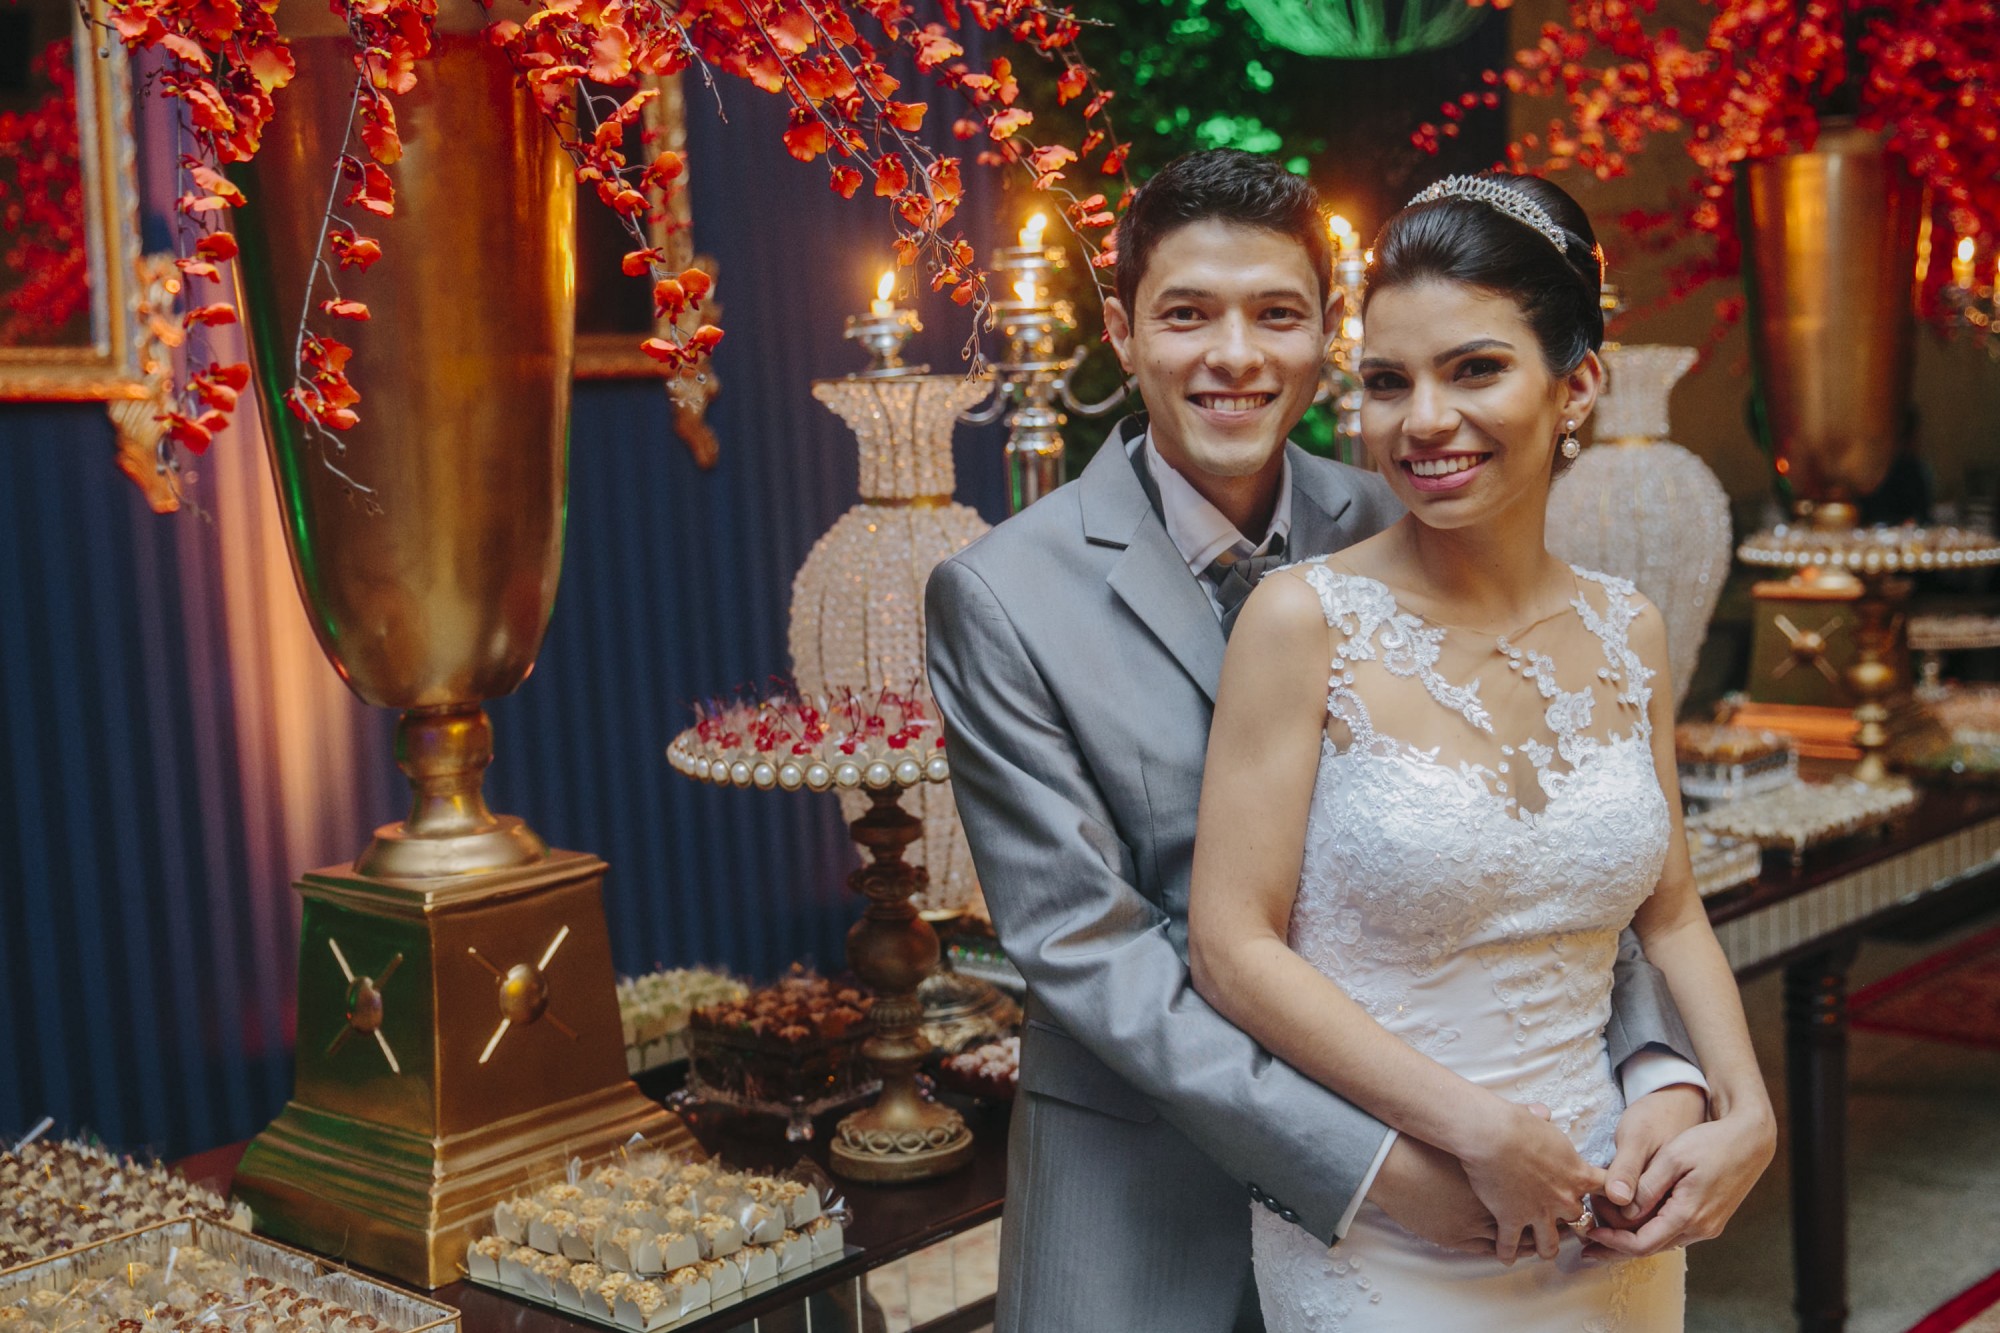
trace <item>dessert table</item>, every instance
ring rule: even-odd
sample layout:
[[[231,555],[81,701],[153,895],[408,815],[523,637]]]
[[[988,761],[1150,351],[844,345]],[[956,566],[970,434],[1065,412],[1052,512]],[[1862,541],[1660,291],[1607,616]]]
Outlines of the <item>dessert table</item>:
[[[1782,967],[1795,1264],[1795,1305],[1800,1333],[1839,1333],[1847,1321],[1847,1181],[1846,1177],[1847,971],[1864,936],[1917,922],[1969,916],[2000,904],[2000,789],[1930,783],[1915,809],[1883,829],[1807,851],[1796,865],[1785,854],[1767,854],[1760,878],[1707,900],[1724,952],[1740,978]],[[845,1257],[743,1302],[675,1327],[675,1333],[716,1333],[743,1328],[859,1331],[859,1276],[1000,1215],[1005,1194],[1007,1111],[1005,1105],[976,1107],[967,1114],[977,1147],[968,1169],[934,1180],[896,1187],[842,1182],[854,1210]],[[463,1310],[467,1333],[583,1333],[598,1326],[461,1281],[439,1289],[438,1298]],[[783,1169],[802,1151],[776,1134],[750,1135],[725,1115],[696,1110],[689,1123],[704,1147],[746,1167]],[[225,1187],[244,1146],[237,1143],[180,1162],[190,1178]],[[825,1115],[805,1152],[825,1166],[834,1117]],[[671,1092],[674,1078],[657,1072],[639,1081],[655,1097]],[[799,1304],[815,1294],[832,1300],[814,1305],[817,1322]]]
[[[1794,1252],[1794,1305],[1801,1333],[1838,1333],[1847,1326],[1848,1191],[1847,1186],[1848,972],[1860,943],[1870,933],[1973,915],[2000,905],[2000,789],[1942,782],[1924,784],[1918,805],[1879,833],[1862,835],[1806,852],[1799,866],[1768,854],[1758,880],[1707,901],[1725,955],[1740,978],[1782,968]]]
[[[719,1333],[757,1328],[758,1333],[862,1333],[857,1285],[861,1275],[999,1216],[1004,1193],[1008,1107],[978,1106],[966,1112],[976,1145],[970,1166],[949,1176],[912,1185],[880,1187],[840,1180],[839,1187],[854,1211],[846,1230],[847,1256],[711,1313],[672,1325],[672,1333]],[[818,1118],[813,1142],[787,1145],[773,1120],[768,1134],[747,1134],[729,1117],[698,1109],[686,1117],[702,1147],[738,1166],[776,1170],[792,1165],[802,1151],[825,1168],[837,1111]],[[604,1326],[461,1280],[438,1289],[431,1295],[463,1312],[465,1333],[603,1333]],[[191,1156],[176,1164],[188,1178],[225,1190],[245,1145],[238,1143]],[[678,1079],[655,1072],[637,1080],[647,1092],[660,1097],[672,1091]],[[952,1320],[929,1326],[936,1333],[945,1333]],[[810,1314],[798,1308],[810,1297],[816,1298]]]

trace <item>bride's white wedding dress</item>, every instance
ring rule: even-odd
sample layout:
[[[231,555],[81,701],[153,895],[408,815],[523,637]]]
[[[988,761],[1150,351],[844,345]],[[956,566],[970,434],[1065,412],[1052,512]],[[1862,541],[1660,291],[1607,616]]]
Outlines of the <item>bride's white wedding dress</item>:
[[[1627,643],[1638,602],[1631,583],[1581,571],[1571,607],[1507,639],[1434,624],[1404,610],[1384,583],[1333,569],[1322,560],[1290,568],[1318,592],[1331,633],[1330,725],[1314,790],[1301,881],[1290,925],[1290,945],[1410,1045],[1512,1102],[1544,1102],[1586,1160],[1607,1165],[1622,1104],[1604,1043],[1618,937],[1659,878],[1672,828],[1650,746],[1648,671]],[[1644,1260],[1583,1261],[1573,1235],[1553,1262],[1527,1255],[1511,1266],[1427,1244],[1366,1203],[1333,1250],[1263,1207],[1251,1206],[1256,1274],[1269,1333],[1475,1329],[1485,1333],[1651,1333],[1682,1328],[1684,1260],[1679,1250]]]

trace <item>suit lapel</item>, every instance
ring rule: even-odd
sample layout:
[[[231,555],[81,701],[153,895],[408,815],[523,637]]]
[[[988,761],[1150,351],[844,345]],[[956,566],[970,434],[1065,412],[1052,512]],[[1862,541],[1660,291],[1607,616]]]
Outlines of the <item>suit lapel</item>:
[[[1149,501],[1126,451],[1133,437],[1145,428],[1141,418],[1127,418],[1114,430],[1079,479],[1086,540],[1097,546],[1119,550],[1106,576],[1109,587],[1161,643],[1211,701],[1215,697],[1225,646],[1222,630],[1211,603],[1194,578]]]
[[[1108,576],[1108,585],[1176,659],[1211,701],[1215,698],[1225,647],[1223,631],[1213,608],[1160,522],[1149,513],[1148,520],[1140,527]]]
[[[1289,442],[1286,446],[1292,463],[1293,491],[1292,535],[1287,549],[1291,558],[1305,559],[1336,552],[1352,542],[1354,535],[1343,527],[1342,519],[1353,503],[1341,482],[1338,468],[1305,452]]]

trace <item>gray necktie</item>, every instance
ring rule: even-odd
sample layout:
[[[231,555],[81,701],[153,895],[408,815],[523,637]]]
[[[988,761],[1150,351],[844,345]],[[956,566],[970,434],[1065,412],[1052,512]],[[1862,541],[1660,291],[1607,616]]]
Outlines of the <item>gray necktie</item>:
[[[1216,597],[1221,610],[1221,623],[1226,638],[1231,634],[1235,621],[1250,593],[1268,572],[1285,564],[1285,542],[1282,535],[1273,535],[1267,552],[1226,562],[1220,559],[1212,563],[1205,572],[1216,591]]]

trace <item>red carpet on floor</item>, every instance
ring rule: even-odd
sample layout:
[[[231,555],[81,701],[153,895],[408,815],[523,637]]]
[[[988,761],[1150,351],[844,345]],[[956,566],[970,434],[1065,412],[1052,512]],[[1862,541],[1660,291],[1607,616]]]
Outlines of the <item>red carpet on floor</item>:
[[[1997,1271],[1931,1312],[1910,1329],[1907,1333],[1953,1333],[2000,1302],[2000,1271]]]
[[[2000,1051],[2000,928],[1984,933],[1854,993],[1850,1001],[1850,1019],[1854,1028],[1941,1040]]]

